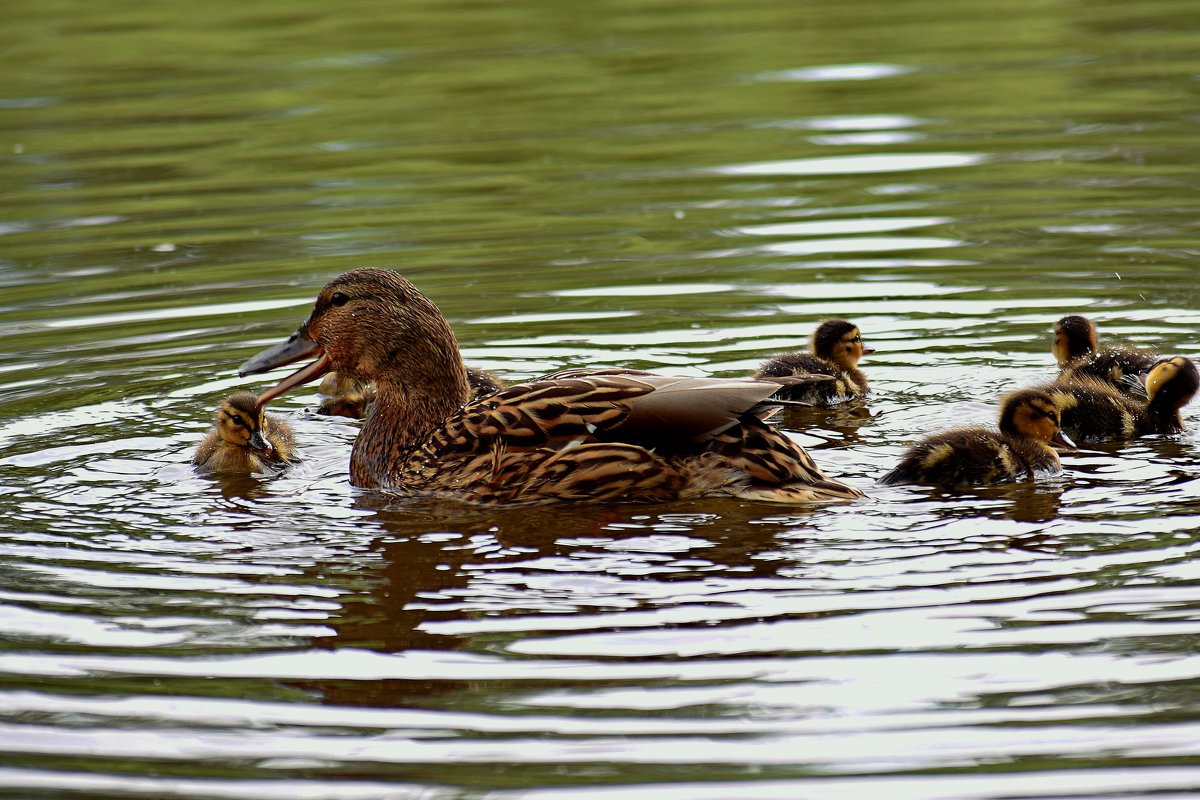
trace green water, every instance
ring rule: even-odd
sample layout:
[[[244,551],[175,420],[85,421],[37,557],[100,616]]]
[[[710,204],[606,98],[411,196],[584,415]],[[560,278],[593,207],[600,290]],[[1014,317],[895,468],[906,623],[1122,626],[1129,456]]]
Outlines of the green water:
[[[1093,316],[1104,338],[1195,357],[1200,326],[1195,185],[1200,153],[1200,42],[1192,3],[1171,2],[609,2],[91,3],[53,1],[6,8],[0,46],[0,798],[673,799],[1187,796],[1199,789],[1198,454],[1195,432],[1069,453],[1062,478],[961,494],[876,485],[914,437],[964,421],[990,422],[998,393],[1051,376],[1050,324],[1068,312]],[[580,364],[626,365],[684,374],[747,375],[768,355],[799,346],[825,316],[853,318],[878,352],[863,361],[876,395],[841,412],[789,412],[782,422],[829,472],[863,488],[869,499],[837,508],[787,509],[729,502],[499,511],[438,504],[407,505],[348,487],[345,470],[356,424],[313,415],[314,394],[302,390],[277,404],[297,432],[305,462],[282,476],[221,480],[196,475],[188,462],[221,396],[274,378],[237,379],[237,364],[296,328],[325,280],[365,264],[398,268],[441,306],[471,362],[514,380]]]

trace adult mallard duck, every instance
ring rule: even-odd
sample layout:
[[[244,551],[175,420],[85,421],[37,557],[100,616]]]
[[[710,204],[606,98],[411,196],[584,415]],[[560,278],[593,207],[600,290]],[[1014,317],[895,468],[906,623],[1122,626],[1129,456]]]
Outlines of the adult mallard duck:
[[[262,404],[332,369],[373,382],[378,392],[351,453],[350,478],[354,485],[416,496],[434,496],[492,504],[545,503],[561,501],[664,501],[719,495],[786,503],[852,499],[863,496],[858,489],[823,475],[803,448],[761,420],[775,409],[767,400],[779,387],[776,383],[710,378],[681,378],[619,370],[576,373],[518,384],[470,403],[470,388],[455,336],[437,307],[400,274],[385,269],[359,269],[340,275],[323,288],[307,321],[286,341],[255,356],[240,368],[243,376],[307,358],[315,359],[260,396]]]
[[[1123,440],[1147,435],[1177,433],[1185,429],[1180,410],[1192,400],[1200,384],[1200,374],[1192,361],[1185,357],[1177,356],[1158,360],[1142,377],[1141,400],[1123,394],[1107,383],[1091,377],[1077,377],[1066,383],[1055,383],[1042,388],[1051,394],[1060,412],[1063,429],[1074,438],[1084,441]],[[1126,382],[1133,385],[1136,380],[1130,379]]]
[[[211,472],[248,474],[254,472],[263,472],[295,461],[294,436],[289,426],[279,418],[265,413],[257,398],[249,392],[238,392],[224,399],[216,410],[214,427],[197,448],[193,461],[200,469]]]
[[[833,377],[833,382],[808,382],[801,385],[784,387],[776,394],[779,398],[816,405],[832,405],[845,400],[864,397],[870,391],[866,376],[857,366],[862,356],[872,354],[875,350],[864,345],[859,328],[848,320],[830,319],[821,323],[812,334],[809,353],[787,353],[774,357],[763,363],[753,377],[758,380],[804,374],[821,374]]]
[[[1058,408],[1049,392],[1038,389],[1025,389],[1002,397],[998,431],[980,426],[962,427],[934,434],[913,445],[904,455],[898,465],[880,480],[886,484],[914,483],[952,486],[994,484],[1031,479],[1040,474],[1053,474],[1061,471],[1060,461],[1052,445],[1074,447],[1074,443],[1061,432]]]
[[[1052,350],[1061,372],[1055,382],[1066,383],[1088,378],[1106,383],[1121,393],[1134,397],[1142,396],[1141,390],[1124,378],[1147,372],[1160,359],[1155,353],[1127,348],[1106,348],[1100,351],[1096,326],[1091,320],[1079,315],[1069,315],[1055,323]]]

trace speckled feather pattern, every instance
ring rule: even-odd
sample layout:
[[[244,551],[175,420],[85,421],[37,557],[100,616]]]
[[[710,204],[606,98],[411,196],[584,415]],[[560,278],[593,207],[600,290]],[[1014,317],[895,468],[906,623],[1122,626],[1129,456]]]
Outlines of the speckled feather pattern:
[[[306,357],[314,360],[260,396],[260,404],[332,370],[374,382],[377,393],[350,454],[352,484],[409,495],[436,496],[490,504],[525,504],[570,501],[659,501],[719,494],[785,503],[854,499],[863,495],[858,489],[824,476],[804,450],[784,434],[762,422],[779,404],[770,398],[780,384],[761,381],[665,376],[620,369],[576,370],[513,386],[474,401],[456,338],[441,312],[405,278],[390,270],[366,268],[342,274],[324,286],[307,321],[290,338],[249,359],[240,370],[247,375]]]
[[[659,388],[635,373],[615,374],[611,372],[520,384],[463,407],[407,456],[389,446],[386,458],[371,458],[374,465],[389,461],[400,466],[384,483],[418,494],[447,495],[482,503],[613,502],[663,501],[721,494],[785,503],[846,499],[862,496],[856,489],[824,476],[806,452],[779,431],[766,425],[752,412],[733,420],[727,430],[698,442],[690,436],[663,436],[648,449],[643,430],[627,437],[633,404]]]
[[[785,386],[776,392],[776,396],[782,399],[820,405],[831,405],[850,399],[866,397],[870,389],[865,374],[857,368],[845,368],[829,360],[807,353],[790,353],[774,358],[763,364],[755,374],[754,378],[786,377],[805,374],[831,375],[835,380],[818,382],[796,386]]]
[[[1055,404],[1060,410],[1062,429],[1076,441],[1124,440],[1147,435],[1179,433],[1184,428],[1178,409],[1192,399],[1196,389],[1196,370],[1189,360],[1178,358],[1186,366],[1170,381],[1162,386],[1149,401],[1128,397],[1106,383],[1095,379],[1078,377],[1069,383],[1057,383],[1042,387],[1053,396]]]
[[[908,450],[896,467],[880,480],[886,484],[915,483],[951,486],[960,485],[983,485],[1027,480],[1037,476],[1061,471],[1061,464],[1053,449],[1034,440],[1013,436],[980,426],[973,426],[931,435]]]
[[[1088,379],[1097,380],[1110,386],[1121,394],[1138,399],[1145,396],[1138,389],[1123,382],[1126,376],[1136,376],[1148,371],[1159,359],[1156,355],[1140,351],[1121,349],[1110,349],[1099,352],[1087,354],[1072,360],[1063,367],[1055,383],[1073,383]]]

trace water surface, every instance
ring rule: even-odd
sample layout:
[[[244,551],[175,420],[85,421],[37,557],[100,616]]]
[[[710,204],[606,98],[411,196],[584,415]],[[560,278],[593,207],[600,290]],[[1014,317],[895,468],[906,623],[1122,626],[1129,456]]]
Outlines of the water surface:
[[[0,393],[0,796],[51,798],[666,798],[1186,796],[1200,788],[1197,452],[1195,433],[1086,448],[1065,458],[1065,475],[1031,484],[959,493],[876,485],[909,441],[931,429],[993,419],[997,394],[1052,375],[1049,326],[1066,312],[1092,315],[1106,339],[1195,356],[1200,304],[1194,278],[1197,55],[1190,5],[1176,0],[1084,4],[887,2],[404,3],[212,2],[204,7],[66,0],[11,9],[0,40]],[[356,423],[315,416],[309,390],[277,403],[301,439],[304,463],[284,475],[222,480],[196,475],[188,462],[218,400],[235,387],[264,388],[273,378],[237,379],[238,363],[293,330],[330,276],[365,264],[400,268],[446,312],[470,362],[515,380],[573,365],[619,365],[698,375],[744,375],[833,315],[855,319],[878,352],[864,362],[875,397],[838,411],[789,411],[781,422],[827,470],[865,489],[868,500],[829,508],[782,508],[717,500],[676,505],[499,510],[397,500],[349,488],[344,474]]]

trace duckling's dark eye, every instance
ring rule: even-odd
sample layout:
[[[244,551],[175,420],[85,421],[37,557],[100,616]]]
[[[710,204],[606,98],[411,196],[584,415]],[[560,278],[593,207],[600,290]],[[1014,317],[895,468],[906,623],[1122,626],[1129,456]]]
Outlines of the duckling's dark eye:
[[[330,301],[331,305],[339,307],[344,305],[350,300],[349,296],[341,292],[336,292],[331,296]]]

